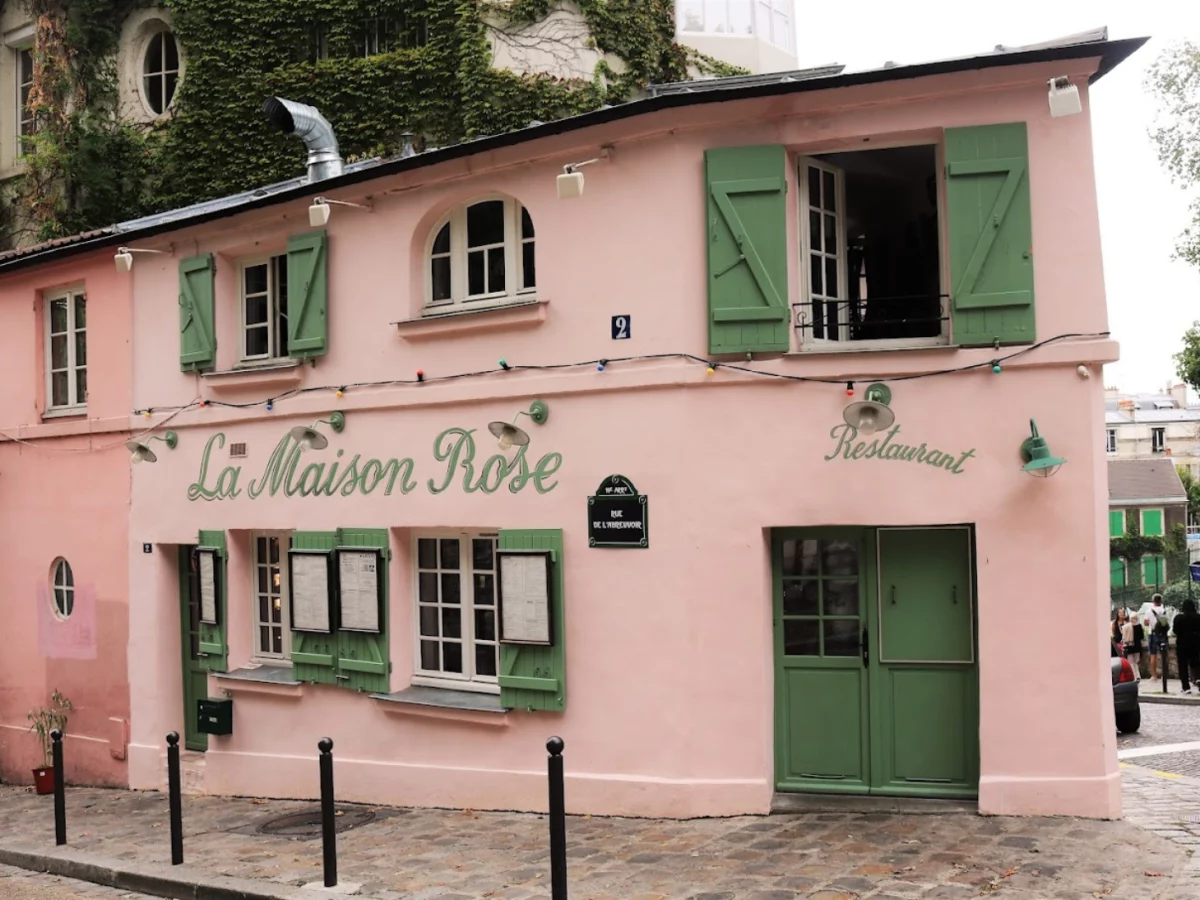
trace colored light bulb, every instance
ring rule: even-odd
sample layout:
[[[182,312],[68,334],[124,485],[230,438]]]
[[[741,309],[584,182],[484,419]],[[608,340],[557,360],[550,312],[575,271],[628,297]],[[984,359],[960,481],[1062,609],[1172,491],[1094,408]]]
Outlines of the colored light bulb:
[[[711,376],[715,374],[715,369],[712,365],[706,368],[706,375]]]
[[[1000,374],[1002,371],[1001,364],[997,363],[993,365],[992,370],[994,374]]]

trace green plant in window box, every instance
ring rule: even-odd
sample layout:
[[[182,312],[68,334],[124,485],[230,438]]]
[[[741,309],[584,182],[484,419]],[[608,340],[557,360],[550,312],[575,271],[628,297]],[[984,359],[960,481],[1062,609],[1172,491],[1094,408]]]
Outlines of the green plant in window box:
[[[50,706],[37,707],[27,712],[27,718],[31,723],[30,731],[36,732],[42,746],[44,765],[33,770],[37,794],[47,794],[53,791],[54,778],[51,733],[56,729],[65,735],[69,712],[75,710],[70,700],[56,688],[52,694]]]

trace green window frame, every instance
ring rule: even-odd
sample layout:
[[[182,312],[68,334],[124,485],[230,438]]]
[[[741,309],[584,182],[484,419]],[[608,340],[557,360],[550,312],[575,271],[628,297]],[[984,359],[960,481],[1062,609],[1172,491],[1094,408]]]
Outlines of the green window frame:
[[[1143,536],[1165,536],[1164,511],[1161,509],[1141,509],[1141,528]]]
[[[1124,510],[1109,510],[1109,525],[1111,538],[1122,537],[1125,535],[1125,518],[1126,514]]]
[[[1127,567],[1126,562],[1120,558],[1110,558],[1110,587],[1126,587]]]
[[[1153,554],[1142,557],[1143,581],[1144,586],[1151,587],[1160,587],[1165,584],[1165,559],[1162,555]]]

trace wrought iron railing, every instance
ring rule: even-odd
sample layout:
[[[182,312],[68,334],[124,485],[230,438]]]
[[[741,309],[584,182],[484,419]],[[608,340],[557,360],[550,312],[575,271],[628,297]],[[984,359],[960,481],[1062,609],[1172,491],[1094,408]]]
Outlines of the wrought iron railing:
[[[949,319],[949,294],[916,294],[846,300],[811,299],[807,302],[794,304],[794,326],[800,331],[803,342],[815,340],[870,340],[938,337],[946,332],[945,324]]]

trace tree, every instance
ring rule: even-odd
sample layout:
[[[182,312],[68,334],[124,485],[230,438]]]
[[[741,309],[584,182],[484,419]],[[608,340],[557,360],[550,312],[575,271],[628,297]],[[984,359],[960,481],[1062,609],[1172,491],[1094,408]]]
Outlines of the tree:
[[[1188,498],[1188,515],[1189,521],[1200,517],[1200,481],[1195,478],[1187,468],[1177,467],[1178,473]]]

